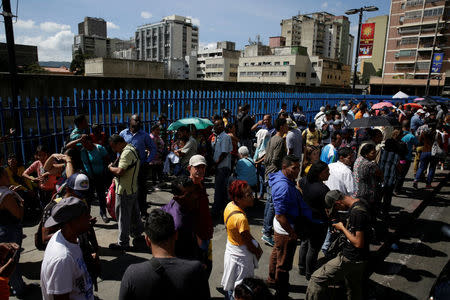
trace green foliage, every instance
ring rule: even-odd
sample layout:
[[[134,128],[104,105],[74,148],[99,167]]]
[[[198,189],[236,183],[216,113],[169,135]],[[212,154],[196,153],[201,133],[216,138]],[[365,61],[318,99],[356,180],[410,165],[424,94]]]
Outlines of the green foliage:
[[[70,70],[71,72],[75,72],[75,75],[84,75],[85,73],[85,60],[91,58],[91,56],[86,54],[83,54],[79,48],[75,53],[75,55],[70,65]]]
[[[380,77],[382,77],[382,72],[383,72],[382,68],[379,68],[376,73],[375,76]]]
[[[23,67],[21,71],[19,72],[23,73],[38,74],[48,73],[48,71],[43,68],[37,63],[34,63]]]

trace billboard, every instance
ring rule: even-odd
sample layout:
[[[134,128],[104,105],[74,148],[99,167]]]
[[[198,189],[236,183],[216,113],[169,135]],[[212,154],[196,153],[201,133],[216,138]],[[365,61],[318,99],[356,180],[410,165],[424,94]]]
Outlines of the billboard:
[[[440,73],[442,68],[443,59],[444,55],[444,53],[434,53],[433,57],[432,66],[432,72],[435,73]]]
[[[360,40],[359,51],[358,56],[361,58],[371,58],[373,49],[374,39],[375,27],[375,23],[364,23],[366,24],[362,24],[360,35]]]

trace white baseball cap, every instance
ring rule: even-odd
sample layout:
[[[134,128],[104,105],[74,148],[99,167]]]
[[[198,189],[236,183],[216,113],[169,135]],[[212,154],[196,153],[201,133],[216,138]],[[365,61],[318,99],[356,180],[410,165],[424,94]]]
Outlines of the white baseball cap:
[[[348,106],[343,106],[342,109],[343,111],[345,111],[343,110],[348,111]]]
[[[72,189],[77,196],[81,197],[85,197],[89,189],[89,179],[85,174],[79,173],[75,173],[69,177],[66,182],[66,187],[68,187]]]
[[[207,165],[206,160],[202,155],[195,155],[191,157],[189,161],[189,166],[192,166]]]
[[[420,109],[416,112],[418,113],[425,114],[425,111],[422,109]]]

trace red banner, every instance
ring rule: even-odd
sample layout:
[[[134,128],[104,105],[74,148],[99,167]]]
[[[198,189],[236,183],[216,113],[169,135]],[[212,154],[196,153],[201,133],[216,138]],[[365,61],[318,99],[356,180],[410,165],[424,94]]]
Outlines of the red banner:
[[[362,24],[360,36],[359,55],[359,57],[364,58],[371,58],[373,49],[374,39],[375,27],[375,23],[364,23],[366,24]]]

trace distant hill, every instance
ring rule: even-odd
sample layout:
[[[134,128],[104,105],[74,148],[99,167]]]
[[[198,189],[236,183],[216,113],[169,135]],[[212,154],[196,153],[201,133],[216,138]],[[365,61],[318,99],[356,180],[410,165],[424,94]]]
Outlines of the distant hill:
[[[71,62],[57,61],[39,61],[39,65],[42,67],[54,67],[58,68],[62,66],[64,66],[68,68],[70,68],[70,66]]]

